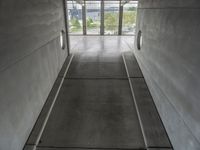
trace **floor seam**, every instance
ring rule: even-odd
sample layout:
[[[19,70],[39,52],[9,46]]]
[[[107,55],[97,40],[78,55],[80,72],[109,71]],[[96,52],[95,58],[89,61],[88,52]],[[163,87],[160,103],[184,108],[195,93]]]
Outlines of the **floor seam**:
[[[126,70],[126,71],[128,78],[129,84],[132,96],[133,104],[135,106],[137,115],[138,117],[139,122],[141,130],[143,137],[143,138],[145,145],[146,149],[148,147],[147,144],[148,146],[147,142],[147,138],[146,140],[145,133],[143,127],[142,121],[140,116],[139,109],[137,105],[137,103],[135,99],[135,94],[134,96],[133,88],[131,84],[131,80],[129,74],[126,62],[124,55],[122,54],[123,59]]]
[[[63,79],[70,80],[128,80],[128,78],[65,78]]]
[[[72,56],[67,67],[63,76],[62,81],[61,81],[56,93],[56,94],[52,103],[50,107],[46,117],[43,123],[38,136],[34,145],[30,145],[35,147],[33,149],[33,150],[37,150],[35,149],[37,148],[39,143],[40,143],[40,138],[41,140],[42,135],[47,123],[50,116],[52,110],[56,101],[58,95],[62,86],[64,81],[64,77],[65,77],[68,71],[73,58],[73,54]]]
[[[36,146],[39,148],[56,148],[65,149],[63,148],[67,149],[65,148],[74,149],[106,149],[113,150],[111,149],[116,150],[116,149],[119,150],[146,150],[146,148],[118,148],[120,147],[117,148],[114,147],[112,148],[107,147],[109,148],[106,147],[69,147],[65,146],[65,147],[51,146]]]

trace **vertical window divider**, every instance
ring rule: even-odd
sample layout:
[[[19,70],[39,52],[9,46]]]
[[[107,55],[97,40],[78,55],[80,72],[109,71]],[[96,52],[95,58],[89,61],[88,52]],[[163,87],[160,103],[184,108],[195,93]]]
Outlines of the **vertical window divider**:
[[[82,15],[83,29],[83,35],[86,35],[87,34],[86,23],[86,0],[83,0],[82,9]]]
[[[68,11],[67,0],[63,0],[64,14],[65,19],[64,17],[65,30],[66,42],[67,47],[68,57],[70,54],[70,48],[69,33],[69,28],[68,19],[69,21],[68,16]]]
[[[122,29],[123,15],[123,7],[122,0],[120,0],[119,5],[119,20],[118,31],[118,35],[122,35]]]
[[[100,21],[100,35],[104,35],[104,0],[101,0],[101,9],[100,7],[101,11],[100,9],[101,16]]]

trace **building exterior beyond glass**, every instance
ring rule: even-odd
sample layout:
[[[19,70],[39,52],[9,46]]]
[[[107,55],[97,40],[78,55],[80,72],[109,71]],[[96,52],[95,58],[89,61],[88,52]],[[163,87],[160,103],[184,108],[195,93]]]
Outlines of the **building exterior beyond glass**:
[[[82,0],[83,1],[78,1],[72,0],[74,1],[67,1],[68,16],[69,28],[69,33],[72,35],[83,35],[81,34],[91,35],[134,35],[135,33],[136,18],[137,8],[137,1],[122,1],[124,0],[118,1],[107,1],[109,0],[101,1],[89,1],[91,0],[86,1]]]

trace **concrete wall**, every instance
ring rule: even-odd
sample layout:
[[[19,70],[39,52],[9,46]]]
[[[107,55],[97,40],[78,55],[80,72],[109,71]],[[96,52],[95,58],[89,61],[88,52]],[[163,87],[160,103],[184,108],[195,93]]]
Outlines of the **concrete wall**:
[[[200,150],[200,72],[200,0],[140,0],[139,4],[137,24],[137,32],[141,29],[143,37],[143,45],[141,51],[137,50],[136,41],[135,42],[135,51],[136,56],[149,87],[157,107],[175,150]]]
[[[60,48],[59,37],[60,31],[65,28],[64,23],[63,0],[1,0],[0,3],[0,150],[21,150],[25,143],[42,107],[67,55],[67,49],[63,50]]]

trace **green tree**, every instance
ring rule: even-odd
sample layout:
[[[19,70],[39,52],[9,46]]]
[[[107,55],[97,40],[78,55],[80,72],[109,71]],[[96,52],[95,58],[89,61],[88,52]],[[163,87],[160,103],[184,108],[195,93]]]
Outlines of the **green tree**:
[[[80,29],[81,27],[81,25],[78,19],[77,18],[73,18],[71,21],[71,26],[75,29]]]
[[[112,13],[109,12],[105,13],[104,21],[105,23],[105,29],[108,30],[116,30],[117,29],[118,19],[118,14],[116,13]]]
[[[88,28],[92,28],[94,23],[92,19],[93,18],[87,18],[87,26]]]
[[[130,7],[129,6],[128,11],[136,11],[138,9],[135,7]]]
[[[124,11],[123,18],[123,25],[126,26],[131,26],[136,23],[136,11],[126,11],[125,13]]]

